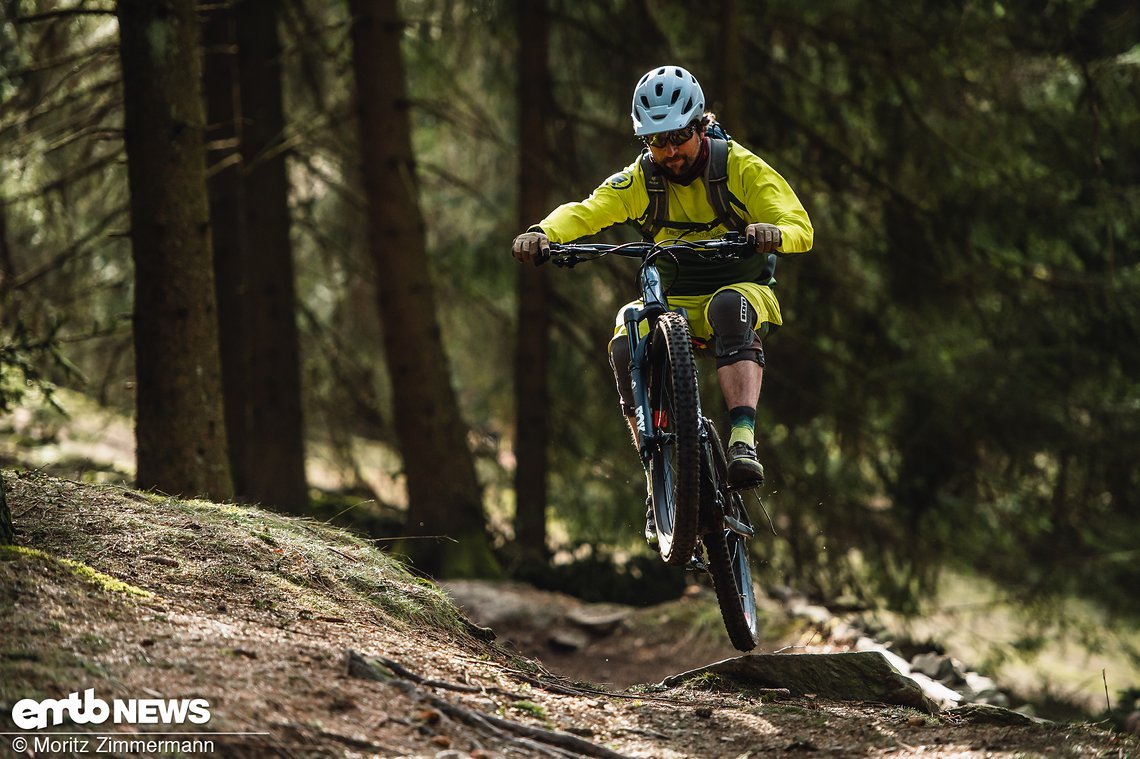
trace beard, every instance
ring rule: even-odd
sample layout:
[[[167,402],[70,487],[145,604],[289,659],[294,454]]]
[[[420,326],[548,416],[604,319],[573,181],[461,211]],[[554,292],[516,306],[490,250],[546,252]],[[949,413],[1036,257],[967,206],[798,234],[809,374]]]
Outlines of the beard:
[[[666,171],[674,176],[682,176],[694,165],[694,159],[688,156],[678,154],[671,158],[664,161],[663,165]]]

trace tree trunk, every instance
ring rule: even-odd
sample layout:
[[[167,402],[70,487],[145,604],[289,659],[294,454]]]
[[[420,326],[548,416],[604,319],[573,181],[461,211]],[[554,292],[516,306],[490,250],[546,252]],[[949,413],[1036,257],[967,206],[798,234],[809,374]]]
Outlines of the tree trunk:
[[[0,203],[0,297],[10,287],[15,275],[15,269],[7,232],[7,222],[5,208]]]
[[[548,558],[546,540],[548,417],[548,364],[549,355],[548,278],[545,269],[521,265],[518,269],[518,326],[515,362],[516,412],[515,452],[517,467],[515,475],[516,511],[514,523],[515,537],[520,559],[525,564],[545,563]],[[519,229],[526,229],[546,213],[547,162],[548,158],[546,132],[550,86],[549,68],[546,60],[548,21],[545,2],[519,2],[517,24],[519,45],[517,54],[520,157],[519,190]]]
[[[15,539],[14,529],[10,511],[6,501],[2,476],[0,476],[0,545],[9,545],[14,543]]]
[[[746,136],[745,123],[742,113],[742,89],[745,80],[743,46],[743,30],[751,27],[744,26],[743,10],[741,0],[721,0],[721,33],[717,39],[716,51],[718,55],[719,76],[716,84],[720,106],[717,113],[718,119],[731,134],[735,128],[740,136]]]
[[[246,491],[248,407],[249,399],[246,347],[248,343],[245,314],[247,287],[245,271],[246,239],[240,144],[241,136],[240,100],[234,14],[230,3],[199,0],[203,22],[203,79],[207,124],[206,128],[209,204],[218,313],[225,423],[235,495],[242,496]]]
[[[299,345],[288,201],[288,184],[283,136],[285,125],[278,21],[280,0],[238,0],[235,5],[242,117],[241,150],[243,160],[246,245],[246,291],[244,317],[247,333],[247,406],[239,497],[299,514],[307,510],[308,498],[305,476]]]
[[[499,568],[489,548],[479,486],[467,440],[467,428],[460,415],[443,348],[427,258],[424,222],[420,211],[411,142],[409,108],[400,41],[404,30],[394,0],[349,0],[362,170],[367,205],[370,250],[375,261],[386,364],[392,381],[395,427],[405,467],[409,504],[405,533],[410,536],[448,536],[442,540],[409,539],[400,547],[421,571],[446,576],[495,574]]]
[[[120,0],[117,7],[123,77],[124,125],[130,195],[131,236],[135,275],[134,333],[137,380],[137,479],[140,486],[175,494],[229,498],[232,493],[223,420],[216,308],[206,186],[197,20],[194,0]]]

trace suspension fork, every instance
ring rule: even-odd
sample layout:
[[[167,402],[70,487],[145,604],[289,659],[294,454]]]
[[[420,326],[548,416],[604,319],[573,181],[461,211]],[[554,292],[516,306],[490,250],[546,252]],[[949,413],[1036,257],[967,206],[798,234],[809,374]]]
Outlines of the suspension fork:
[[[649,352],[656,317],[668,310],[657,304],[643,308],[629,307],[623,314],[631,359],[630,371],[635,421],[640,445],[639,454],[646,467],[653,454],[659,452],[664,444],[667,435],[660,430],[669,422],[664,416],[666,410],[654,410],[651,403],[649,389]],[[698,430],[703,452],[708,440],[706,428],[702,423]],[[640,336],[637,325],[648,319],[650,327],[645,337]],[[703,418],[698,392],[697,401],[697,419]]]
[[[639,454],[645,467],[648,468],[652,454],[660,448],[659,434],[653,420],[648,387],[648,347],[652,338],[652,330],[643,338],[639,335],[638,326],[644,315],[644,309],[630,307],[623,313],[629,344],[631,360],[630,371],[635,420],[638,434]]]

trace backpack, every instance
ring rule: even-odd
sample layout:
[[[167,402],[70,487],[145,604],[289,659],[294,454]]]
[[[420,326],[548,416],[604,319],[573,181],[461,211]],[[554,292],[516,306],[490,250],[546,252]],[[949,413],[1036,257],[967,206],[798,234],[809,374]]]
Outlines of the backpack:
[[[713,221],[704,224],[691,222],[672,222],[668,220],[667,197],[667,180],[652,159],[647,148],[643,153],[640,160],[649,199],[649,204],[641,222],[637,226],[646,240],[650,242],[661,228],[677,229],[683,231],[708,231],[724,223],[730,230],[743,231],[746,223],[731,206],[727,185],[727,166],[728,144],[731,138],[717,122],[712,123],[706,133],[710,139],[710,154],[705,168],[704,179],[708,200],[716,215]]]

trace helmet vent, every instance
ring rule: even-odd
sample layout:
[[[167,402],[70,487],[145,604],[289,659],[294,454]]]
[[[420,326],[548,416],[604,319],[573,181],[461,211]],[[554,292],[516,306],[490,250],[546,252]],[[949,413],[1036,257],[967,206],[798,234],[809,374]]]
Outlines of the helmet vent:
[[[650,71],[640,79],[633,93],[631,115],[636,135],[643,136],[654,133],[685,128],[705,107],[705,97],[695,77],[682,67],[674,65],[666,65]]]

